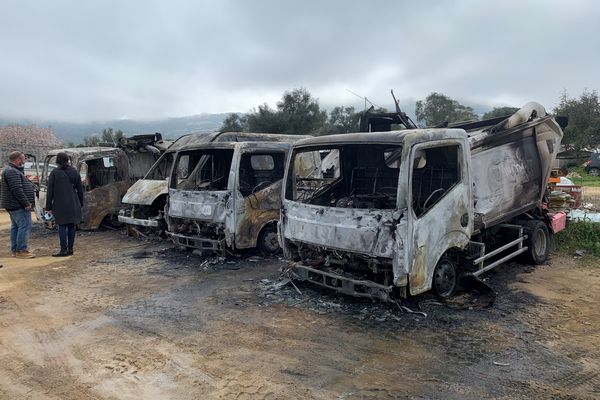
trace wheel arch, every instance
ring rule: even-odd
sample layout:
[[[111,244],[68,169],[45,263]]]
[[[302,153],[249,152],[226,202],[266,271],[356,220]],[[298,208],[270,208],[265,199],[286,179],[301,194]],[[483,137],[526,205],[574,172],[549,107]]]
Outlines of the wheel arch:
[[[409,275],[409,289],[411,295],[416,295],[431,290],[432,286],[434,271],[442,257],[449,254],[456,255],[460,255],[468,244],[470,239],[463,231],[451,231],[446,234],[435,246],[431,246],[432,250],[429,254],[425,254],[424,246],[418,249],[415,255],[411,272]]]

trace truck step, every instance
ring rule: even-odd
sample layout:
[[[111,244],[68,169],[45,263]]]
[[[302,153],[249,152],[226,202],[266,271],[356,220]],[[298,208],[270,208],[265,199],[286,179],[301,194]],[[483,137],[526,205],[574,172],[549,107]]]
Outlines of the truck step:
[[[476,277],[513,258],[523,253],[528,250],[528,247],[523,245],[524,241],[529,237],[523,233],[524,229],[522,225],[506,224],[501,224],[500,227],[517,231],[517,238],[506,244],[486,254],[485,251],[485,244],[478,242],[470,242],[470,245],[474,247],[479,247],[479,252],[480,256],[473,261],[473,265],[477,266],[477,270],[469,275],[471,275]],[[511,248],[516,247],[512,252],[493,262],[485,266],[485,262],[497,255]]]

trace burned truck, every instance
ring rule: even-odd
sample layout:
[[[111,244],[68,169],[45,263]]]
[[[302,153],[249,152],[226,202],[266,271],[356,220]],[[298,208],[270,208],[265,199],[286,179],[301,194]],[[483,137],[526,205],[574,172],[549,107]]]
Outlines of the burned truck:
[[[173,164],[173,160],[177,150],[191,143],[200,143],[206,141],[210,134],[200,133],[182,136],[174,142],[170,146],[152,166],[144,177],[135,182],[127,191],[122,200],[123,206],[118,215],[119,222],[126,225],[128,234],[137,237],[153,231],[159,236],[166,232],[166,223],[164,219],[164,209],[166,205],[168,194],[168,185],[167,181]]]
[[[566,225],[566,215],[549,213],[544,207],[546,183],[563,134],[557,122],[538,103],[529,103],[507,119],[464,124],[459,127],[417,129],[327,136],[303,140],[294,144],[286,169],[282,209],[278,233],[285,257],[294,261],[292,270],[296,278],[352,295],[387,300],[433,290],[442,297],[449,297],[457,290],[463,277],[475,277],[519,255],[536,264],[546,262],[552,241],[552,236]],[[314,165],[311,169],[298,170],[300,164]]]
[[[259,248],[263,253],[273,254],[279,251],[276,229],[281,203],[281,187],[287,156],[292,143],[307,136],[263,134],[251,137],[262,141],[215,141],[186,146],[177,151],[169,182],[169,194],[166,210],[167,233],[177,245],[195,249],[207,254],[251,248]],[[247,136],[239,140],[251,139]]]
[[[155,163],[143,179],[138,180],[131,186],[122,200],[124,207],[119,213],[118,220],[127,225],[128,233],[132,236],[146,236],[150,235],[163,236],[167,234],[167,224],[165,218],[165,207],[167,203],[169,191],[168,180],[176,153],[181,150],[196,148],[206,143],[217,142],[264,142],[289,141],[296,140],[303,137],[259,133],[237,132],[213,132],[209,133],[196,133],[183,136],[176,140]]]
[[[118,212],[122,208],[121,199],[131,185],[137,180],[144,176],[148,170],[171,143],[162,140],[160,133],[150,135],[140,135],[124,138],[117,143],[117,147],[89,147],[58,149],[50,151],[45,160],[40,183],[40,188],[36,208],[38,219],[44,221],[42,208],[46,201],[47,181],[50,169],[54,166],[57,154],[62,151],[68,154],[72,166],[79,171],[84,191],[84,206],[82,212],[82,221],[79,225],[80,229],[91,230],[96,229],[102,224],[109,226],[118,226]]]

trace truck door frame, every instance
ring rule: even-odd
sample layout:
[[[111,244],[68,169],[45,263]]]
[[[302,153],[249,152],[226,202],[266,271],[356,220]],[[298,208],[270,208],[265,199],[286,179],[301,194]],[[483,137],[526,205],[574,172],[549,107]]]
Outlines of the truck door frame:
[[[235,168],[232,162],[232,173],[235,173],[235,179],[229,179],[235,183],[232,189],[232,214],[234,215],[233,222],[236,248],[248,248],[255,247],[261,231],[269,222],[278,221],[281,207],[281,199],[276,209],[260,209],[260,202],[253,193],[244,196],[240,189],[240,169],[242,165],[242,157],[245,155],[270,155],[276,165],[276,155],[281,155],[283,163],[282,177],[272,182],[261,190],[273,187],[278,181],[282,186],[285,173],[285,164],[288,157],[288,150],[279,146],[270,146],[266,145],[253,147],[249,146],[237,148],[235,157]],[[258,207],[252,207],[253,199],[255,199]]]
[[[470,148],[466,138],[449,138],[444,139],[420,142],[412,145],[408,154],[408,161],[404,164],[408,167],[407,224],[407,236],[405,242],[405,269],[408,273],[410,294],[415,295],[431,289],[434,271],[437,263],[447,250],[453,248],[464,248],[469,242],[473,227],[473,219],[472,186],[468,161],[470,156]],[[457,163],[459,170],[459,180],[447,189],[440,199],[430,208],[419,215],[415,212],[413,202],[413,185],[415,156],[418,151],[451,146],[458,146]]]

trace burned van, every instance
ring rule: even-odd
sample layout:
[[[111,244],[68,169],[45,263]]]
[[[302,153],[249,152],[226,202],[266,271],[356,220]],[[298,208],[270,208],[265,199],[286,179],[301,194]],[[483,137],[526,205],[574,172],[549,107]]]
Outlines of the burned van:
[[[272,142],[212,142],[187,147],[177,152],[170,179],[166,216],[168,232],[175,244],[209,253],[258,247],[264,253],[273,254],[279,251],[276,229],[281,203],[281,187],[285,164],[291,142],[304,137],[298,136],[272,135]]]
[[[217,142],[272,142],[297,140],[300,136],[294,136],[258,133],[234,132],[213,132],[211,133],[196,133],[180,137],[167,149],[161,157],[152,167],[144,178],[139,180],[130,187],[123,199],[124,208],[120,212],[118,220],[128,226],[128,232],[131,236],[150,235],[163,236],[168,229],[164,215],[169,192],[168,181],[175,155],[178,151],[190,148],[196,148],[206,143]]]
[[[533,264],[543,263],[547,259],[553,234],[565,227],[565,213],[551,213],[543,205],[547,179],[563,134],[560,125],[538,103],[529,103],[510,117],[438,129],[409,129],[387,132],[356,133],[312,138],[295,143],[287,165],[279,234],[285,257],[295,261],[293,270],[298,278],[351,295],[387,299],[393,296],[415,295],[433,289],[442,297],[451,296],[459,286],[459,277],[480,275],[522,253]],[[299,165],[315,165],[301,170]]]
[[[122,207],[121,199],[133,182],[143,177],[160,155],[166,145],[159,136],[151,135],[140,135],[122,140],[117,147],[88,147],[59,149],[50,151],[45,160],[40,182],[40,188],[36,213],[41,221],[46,200],[47,186],[47,180],[50,169],[55,165],[56,155],[60,152],[65,152],[69,156],[71,165],[79,171],[84,191],[84,206],[82,212],[82,221],[79,226],[82,229],[96,229],[103,223],[110,226],[118,226],[117,214]]]

